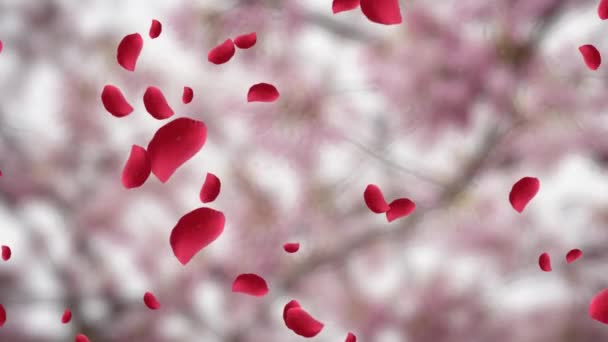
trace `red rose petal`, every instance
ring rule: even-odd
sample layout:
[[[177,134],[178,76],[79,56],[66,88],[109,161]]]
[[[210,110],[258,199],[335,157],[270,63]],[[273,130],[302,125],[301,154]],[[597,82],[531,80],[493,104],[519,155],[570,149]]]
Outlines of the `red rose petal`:
[[[194,210],[183,216],[172,230],[170,237],[170,244],[174,254],[181,263],[185,265],[202,249],[209,245],[219,237],[223,231],[225,222],[225,217],[223,213],[210,208],[203,207]]]
[[[582,257],[583,253],[580,249],[572,249],[567,253],[566,258],[567,263],[569,264],[576,261],[577,260],[581,257]]]
[[[144,302],[147,307],[152,310],[156,310],[160,308],[160,304],[155,296],[150,292],[145,292],[143,299]]]
[[[294,253],[298,251],[300,247],[300,244],[298,243],[285,243],[283,246],[284,250],[288,253]]]
[[[265,296],[268,292],[268,287],[266,281],[261,277],[255,274],[240,274],[234,281],[232,287],[232,292],[244,293],[253,296],[260,297]]]
[[[126,189],[137,188],[144,184],[151,172],[151,165],[146,151],[144,148],[137,145],[133,145],[127,161],[123,169],[121,182]]]
[[[406,198],[398,199],[392,201],[389,205],[390,209],[386,212],[386,216],[389,223],[397,219],[410,215],[415,210],[416,206],[414,202]]]
[[[149,30],[149,35],[151,39],[155,39],[156,38],[161,34],[162,30],[162,23],[159,21],[155,19],[153,19]]]
[[[82,334],[77,334],[75,338],[75,342],[90,342],[90,341],[86,335]]]
[[[188,118],[178,118],[164,125],[155,133],[148,146],[147,150],[151,165],[152,172],[161,182],[165,183],[177,169],[196,154],[204,145],[206,140],[207,130],[206,125],[201,121],[195,120]]]
[[[200,191],[199,197],[202,203],[208,203],[214,201],[220,193],[221,185],[220,179],[212,173],[208,173]]]
[[[361,9],[364,14],[370,21],[381,24],[388,25],[400,24],[402,21],[402,17],[400,11],[399,0],[360,0]]]
[[[186,104],[190,103],[193,99],[194,94],[192,88],[186,86],[183,88],[182,101],[185,105]]]
[[[514,184],[509,195],[509,200],[513,208],[520,213],[524,210],[527,205],[534,197],[538,192],[540,188],[540,183],[539,179],[531,177],[524,177]]]
[[[283,313],[283,319],[285,322],[286,324],[286,316],[288,311],[293,308],[301,308],[300,304],[296,300],[292,300],[285,305]]]
[[[119,44],[117,50],[117,60],[120,65],[127,70],[134,72],[138,58],[143,48],[143,39],[139,33],[133,33],[124,37]]]
[[[2,254],[2,258],[4,261],[8,261],[11,258],[12,252],[9,246],[3,245],[1,246]]]
[[[539,265],[542,271],[548,272],[552,271],[551,263],[549,254],[545,252],[546,253],[542,253],[539,257]]]
[[[384,213],[390,210],[390,206],[386,202],[382,193],[379,187],[373,184],[369,184],[366,188],[364,192],[364,199],[366,204],[371,211],[375,213]]]
[[[219,65],[219,64],[223,64],[229,61],[234,55],[236,50],[233,42],[231,39],[227,39],[225,42],[217,46],[210,50],[208,54],[208,58],[209,62]]]
[[[4,325],[6,321],[7,318],[6,311],[3,305],[1,303],[0,305],[0,327]]]
[[[598,7],[598,15],[600,19],[604,20],[608,19],[608,0],[601,0]]]
[[[118,87],[111,85],[105,85],[102,91],[101,99],[105,109],[111,114],[116,117],[123,117],[128,115],[133,112],[133,108],[127,101],[122,93]]]
[[[166,100],[162,92],[159,88],[153,86],[149,86],[146,90],[143,97],[143,101],[147,112],[157,119],[160,120],[166,119],[174,115],[174,112],[169,105]]]
[[[0,41],[0,54],[2,52],[3,48],[3,43],[1,39]]]
[[[589,69],[593,70],[597,70],[601,63],[601,57],[600,53],[595,46],[588,44],[579,47],[579,50],[583,57],[586,64]]]
[[[237,37],[234,39],[234,43],[238,48],[243,49],[248,49],[252,47],[256,44],[257,40],[257,35],[254,31],[252,33],[241,35]]]
[[[61,318],[61,322],[64,324],[66,324],[70,322],[72,317],[72,314],[70,310],[66,308]]]
[[[604,324],[608,324],[608,288],[598,293],[591,301],[589,309],[589,314],[591,318]]]
[[[248,102],[273,102],[277,100],[280,95],[276,87],[270,84],[266,83],[260,83],[254,85],[249,88],[247,99],[248,97]]]
[[[301,308],[292,308],[287,311],[285,321],[287,327],[293,331],[298,335],[309,338],[313,337],[320,333],[324,326],[325,325],[316,320],[309,314]]]
[[[345,342],[356,342],[356,336],[351,332],[349,332],[346,338]]]
[[[333,13],[336,14],[341,12],[346,11],[352,10],[358,7],[359,7],[360,1],[361,0],[333,0],[332,9]]]

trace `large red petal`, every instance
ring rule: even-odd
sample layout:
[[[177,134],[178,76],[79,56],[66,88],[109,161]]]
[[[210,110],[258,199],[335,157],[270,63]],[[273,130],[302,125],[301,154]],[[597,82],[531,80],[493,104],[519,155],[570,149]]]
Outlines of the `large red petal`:
[[[248,49],[252,47],[256,44],[257,40],[257,35],[254,31],[252,33],[241,35],[237,37],[234,39],[234,43],[238,48],[243,49]]]
[[[2,258],[4,261],[8,261],[11,258],[12,252],[10,247],[5,245],[2,245],[1,248]]]
[[[601,63],[601,57],[600,53],[595,46],[589,44],[579,46],[579,50],[588,68],[592,70],[597,70]]]
[[[119,44],[117,50],[117,60],[120,65],[127,70],[134,72],[138,58],[143,48],[143,39],[139,33],[134,33],[124,37]]]
[[[552,271],[550,256],[547,252],[543,253],[539,256],[539,265],[542,271],[548,272]]]
[[[160,308],[160,304],[155,296],[150,292],[145,292],[143,299],[144,302],[147,307],[152,310],[156,310]]]
[[[605,324],[608,324],[608,288],[598,293],[591,301],[589,309],[589,314],[592,319],[596,320]]]
[[[206,179],[205,180],[200,191],[199,197],[202,203],[208,203],[214,201],[220,193],[221,185],[220,179],[215,175],[211,173],[207,173]]]
[[[185,265],[202,249],[209,245],[219,237],[223,231],[225,223],[225,217],[223,213],[210,208],[203,207],[194,210],[183,216],[172,230],[170,237],[170,244],[174,254],[181,263]]]
[[[361,0],[360,3],[361,9],[364,14],[370,21],[381,24],[388,25],[400,24],[402,20],[399,3],[399,0]]]
[[[265,296],[268,292],[268,286],[265,280],[261,277],[255,274],[240,274],[234,281],[232,287],[232,292],[244,293],[253,296],[260,297]]]
[[[390,209],[386,212],[386,216],[389,223],[397,219],[410,215],[415,210],[416,206],[414,202],[406,198],[397,199],[389,204]]]
[[[167,102],[162,92],[159,88],[153,86],[149,86],[146,90],[143,97],[143,101],[146,109],[153,117],[159,120],[166,119],[174,115],[174,112]]]
[[[298,335],[309,338],[313,337],[317,335],[323,330],[324,324],[320,322],[315,319],[309,314],[301,308],[292,308],[287,311],[285,320],[287,327],[293,331]]]
[[[538,178],[528,177],[524,177],[514,184],[511,191],[509,195],[509,200],[512,206],[516,211],[520,213],[524,210],[527,205],[535,196],[538,192],[540,188],[540,182]]]
[[[121,181],[124,187],[128,189],[140,187],[148,178],[151,172],[151,165],[146,151],[144,148],[137,145],[133,145],[128,159],[123,169]]]
[[[360,1],[361,0],[333,0],[332,9],[333,13],[336,14],[341,12],[346,11],[352,10],[358,7],[359,7]]]
[[[369,184],[366,188],[364,192],[364,199],[366,204],[371,211],[375,213],[384,213],[390,210],[390,206],[387,203],[379,187],[373,184]]]
[[[247,96],[248,102],[273,102],[277,100],[280,95],[278,91],[275,86],[267,83],[261,83],[251,86]]]
[[[66,308],[61,318],[61,322],[64,324],[66,324],[70,322],[72,317],[72,314],[70,310]]]
[[[155,19],[153,19],[149,30],[149,35],[151,39],[155,39],[156,38],[161,34],[162,30],[162,23],[159,21]]]
[[[208,54],[208,59],[210,63],[217,64],[223,64],[229,61],[234,55],[236,51],[233,41],[231,39],[227,39],[226,41],[210,50]]]
[[[113,85],[106,85],[103,89],[101,94],[101,98],[104,108],[111,114],[116,117],[123,117],[128,115],[133,112],[133,108],[127,101],[119,88]]]

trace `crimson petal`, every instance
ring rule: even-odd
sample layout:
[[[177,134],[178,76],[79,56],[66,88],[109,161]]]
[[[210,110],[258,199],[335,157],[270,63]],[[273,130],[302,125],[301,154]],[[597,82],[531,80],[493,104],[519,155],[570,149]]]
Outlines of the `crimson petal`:
[[[252,47],[256,44],[257,40],[257,35],[254,31],[252,33],[241,35],[237,37],[234,39],[234,43],[238,48],[243,49],[248,49]]]
[[[416,206],[414,202],[406,198],[398,199],[392,201],[389,205],[390,209],[386,212],[386,216],[389,223],[397,219],[410,215],[415,210]]]
[[[147,112],[157,119],[160,120],[166,119],[174,115],[174,112],[167,102],[162,92],[159,88],[153,86],[149,86],[146,90],[143,97],[143,101]]]
[[[208,203],[214,201],[220,193],[221,185],[220,179],[215,175],[211,173],[207,173],[206,179],[205,180],[200,191],[199,197],[202,203]]]
[[[579,50],[583,57],[584,61],[589,69],[593,70],[597,70],[601,63],[601,57],[600,53],[595,46],[589,44],[579,46]]]
[[[124,37],[119,44],[117,50],[117,60],[120,65],[127,70],[134,71],[136,67],[137,61],[141,52],[143,48],[143,39],[139,33],[133,33]]]
[[[274,102],[281,96],[275,86],[267,83],[260,83],[252,86],[250,88],[247,96],[248,102]]]
[[[101,98],[104,108],[111,114],[116,117],[123,117],[128,115],[133,112],[133,108],[127,101],[119,88],[115,86],[111,85],[106,85],[103,89],[101,94]]]
[[[61,318],[61,322],[64,324],[66,324],[70,322],[72,317],[72,314],[70,310],[66,308]]]
[[[2,254],[2,258],[4,261],[8,261],[11,258],[12,252],[10,247],[5,245],[2,245],[1,248]]]
[[[155,39],[156,38],[161,34],[162,30],[162,23],[159,21],[155,19],[153,19],[149,30],[149,35],[151,39]]]
[[[140,187],[148,178],[151,172],[151,165],[146,151],[144,148],[137,145],[133,145],[127,161],[123,169],[121,181],[124,187],[128,189]]]
[[[255,274],[240,274],[234,281],[232,287],[232,292],[244,293],[253,296],[260,297],[264,296],[269,292],[268,287],[266,281],[261,277]]]
[[[194,210],[183,216],[172,230],[170,237],[170,244],[174,254],[181,264],[186,265],[199,251],[207,246],[217,239],[223,231],[225,223],[225,217],[223,213],[210,208],[203,207]]]
[[[579,249],[573,249],[569,251],[566,256],[566,260],[568,264],[572,263],[579,259],[581,256],[582,258],[583,252]]]
[[[208,61],[214,64],[223,64],[229,61],[234,55],[236,51],[233,41],[231,39],[227,39],[226,41],[210,50],[208,54]]]
[[[552,271],[550,256],[547,252],[543,253],[539,256],[539,265],[542,271],[548,272]]]
[[[601,0],[598,6],[598,15],[600,19],[604,20],[608,19],[608,0]]]
[[[365,16],[372,22],[387,25],[391,25],[400,24],[402,21],[402,17],[400,11],[399,0],[361,0],[360,3],[361,9]]]
[[[539,179],[531,177],[524,177],[514,184],[509,195],[509,200],[512,206],[516,211],[520,213],[524,210],[527,205],[535,196],[538,192],[540,188],[540,183]]]
[[[332,6],[332,10],[334,14],[355,9],[355,8],[359,7],[360,1],[361,0],[333,0]]]
[[[309,338],[313,337],[317,335],[323,330],[324,324],[320,322],[315,319],[307,312],[301,308],[292,308],[287,310],[285,322],[287,327],[293,331],[298,335]]]
[[[356,342],[356,340],[357,340],[355,335],[351,332],[349,332],[346,338],[345,342]]]
[[[298,251],[300,247],[300,244],[298,243],[285,243],[283,246],[284,250],[288,253],[294,253]]]
[[[77,334],[75,338],[75,342],[90,342],[90,341],[86,335],[82,334]]]
[[[145,292],[143,299],[144,302],[147,307],[152,310],[156,310],[160,308],[160,304],[155,296],[150,292]]]
[[[193,99],[194,93],[192,88],[186,86],[183,88],[182,101],[185,105],[186,104],[190,103]]]
[[[364,192],[364,199],[366,204],[371,211],[375,213],[384,213],[390,210],[390,206],[386,202],[382,193],[379,187],[373,184],[369,184],[366,188]]]

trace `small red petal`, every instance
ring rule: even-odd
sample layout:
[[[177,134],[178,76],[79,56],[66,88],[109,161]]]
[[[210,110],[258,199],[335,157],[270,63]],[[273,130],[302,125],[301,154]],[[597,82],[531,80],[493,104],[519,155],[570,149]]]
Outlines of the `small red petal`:
[[[604,20],[608,19],[608,0],[601,0],[598,7],[598,15],[600,19]]]
[[[361,9],[364,14],[370,21],[381,24],[388,25],[400,24],[402,21],[402,17],[400,11],[399,0],[360,0]]]
[[[90,342],[89,338],[86,335],[82,334],[77,334],[75,338],[75,342]]]
[[[1,39],[0,41],[0,54],[2,52],[3,48],[3,43]]]
[[[234,39],[234,43],[238,48],[243,49],[248,49],[252,47],[256,44],[257,40],[257,35],[254,31],[252,33],[241,35],[237,37]]]
[[[369,184],[366,188],[364,192],[364,199],[366,204],[371,211],[375,213],[384,213],[390,210],[390,206],[386,202],[382,193],[379,187],[373,184]]]
[[[118,87],[111,85],[106,85],[103,89],[101,95],[101,99],[104,106],[107,111],[111,114],[116,117],[123,117],[128,115],[133,112],[133,108],[127,101],[122,93]]]
[[[277,100],[280,95],[276,87],[270,84],[264,83],[260,83],[254,85],[249,89],[247,99],[248,97],[248,102],[273,102]]]
[[[227,39],[225,42],[217,46],[210,50],[208,54],[208,59],[211,63],[219,65],[219,64],[223,64],[229,61],[234,55],[236,50],[233,42],[231,39]]]
[[[202,249],[209,245],[219,237],[223,231],[225,223],[225,217],[223,213],[210,208],[203,207],[194,210],[183,216],[172,230],[170,237],[170,244],[174,254],[180,262],[185,265]]]
[[[546,253],[542,253],[539,257],[539,265],[542,271],[548,272],[552,271],[551,263],[549,254],[545,252]]]
[[[145,149],[137,145],[133,145],[127,161],[123,169],[121,181],[124,187],[128,189],[140,187],[148,178],[151,172],[151,164]]]
[[[589,69],[593,70],[597,70],[601,63],[601,57],[600,53],[595,46],[589,44],[585,45],[579,46],[579,50],[582,55],[585,62]]]
[[[69,323],[71,321],[72,315],[71,311],[68,309],[66,309],[63,314],[61,320],[62,323],[65,324]]]
[[[414,202],[406,198],[397,199],[389,204],[390,209],[386,212],[386,216],[389,223],[397,219],[410,215],[415,210],[416,206]]]
[[[155,19],[153,19],[149,30],[149,35],[151,39],[155,39],[156,38],[161,34],[162,30],[162,23],[159,21]]]
[[[268,287],[266,281],[261,277],[255,274],[240,274],[234,281],[232,287],[232,292],[244,293],[253,296],[260,297],[265,296],[268,292]]]
[[[214,201],[220,193],[221,185],[220,179],[212,173],[208,173],[200,191],[199,197],[202,203],[208,203]]]
[[[288,311],[293,308],[301,308],[300,304],[296,300],[292,300],[285,305],[283,313],[283,319],[285,322],[286,324],[286,316]]]
[[[287,311],[286,316],[285,322],[287,327],[293,331],[298,335],[309,338],[315,336],[320,333],[324,326],[325,325],[316,320],[309,314],[301,308],[292,308]]]
[[[356,342],[356,340],[357,340],[355,335],[351,332],[349,332],[346,338],[345,342]]]
[[[0,327],[4,325],[6,321],[7,318],[6,311],[3,305],[1,303],[0,305]]]
[[[589,314],[591,318],[604,324],[608,324],[608,288],[598,293],[591,301],[589,309]]]
[[[186,104],[190,103],[193,99],[194,94],[192,88],[186,86],[183,88],[182,101],[185,105]]]
[[[333,0],[332,9],[333,13],[335,14],[346,11],[352,10],[358,7],[359,7],[360,1],[361,0]]]
[[[300,247],[300,244],[298,243],[285,243],[283,246],[284,250],[288,253],[294,253],[298,251]]]
[[[174,112],[167,102],[162,92],[159,88],[153,86],[149,86],[146,90],[143,97],[143,101],[146,109],[153,117],[159,120],[166,119],[174,115]]]
[[[164,125],[156,132],[148,145],[147,149],[152,171],[161,182],[165,183],[177,169],[196,154],[204,145],[206,141],[207,131],[206,125],[201,121],[195,120],[188,118],[178,118]]]
[[[577,260],[581,257],[582,257],[583,253],[580,249],[572,249],[567,253],[566,258],[567,263],[569,264],[576,261]]]
[[[540,188],[540,183],[539,179],[531,177],[524,177],[514,184],[509,195],[509,200],[513,208],[520,213],[524,210],[527,205],[535,196],[538,192]]]
[[[2,254],[2,258],[4,261],[8,261],[11,258],[12,252],[9,246],[3,245],[1,246]]]
[[[139,33],[134,33],[124,37],[119,44],[117,50],[117,60],[120,65],[127,70],[134,72],[138,58],[143,48],[143,39]]]
[[[144,302],[147,307],[152,310],[156,310],[160,308],[160,304],[155,296],[150,292],[145,292],[143,299]]]

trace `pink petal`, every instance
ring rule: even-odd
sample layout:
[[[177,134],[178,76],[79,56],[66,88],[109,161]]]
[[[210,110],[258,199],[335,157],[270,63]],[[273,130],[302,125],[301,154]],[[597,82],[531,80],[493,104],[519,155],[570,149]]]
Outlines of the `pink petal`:
[[[280,95],[276,87],[270,84],[266,83],[260,83],[254,85],[249,88],[247,99],[248,97],[248,102],[273,102],[277,100]]]
[[[410,215],[415,210],[416,206],[414,202],[406,198],[397,199],[389,204],[390,209],[386,212],[386,216],[389,223],[397,219]]]
[[[133,108],[127,101],[122,93],[118,87],[111,85],[105,85],[102,91],[101,98],[104,108],[111,114],[116,117],[123,117],[128,115],[133,112]]]
[[[164,125],[155,133],[148,146],[147,150],[151,165],[152,172],[161,182],[165,183],[178,168],[194,156],[204,145],[206,141],[207,131],[206,125],[201,121],[195,120],[188,118],[178,118]]]
[[[287,311],[286,316],[285,322],[287,327],[293,331],[298,335],[309,338],[313,337],[320,333],[324,326],[325,325],[316,320],[305,311],[301,308],[292,308]]]
[[[183,216],[172,230],[170,237],[170,244],[174,254],[181,264],[185,265],[202,249],[209,245],[219,237],[223,231],[225,222],[225,217],[223,213],[210,208],[203,207],[194,210]]]
[[[358,7],[359,7],[360,1],[361,0],[333,0],[332,9],[333,13],[336,14],[341,12],[346,11],[352,10]]]
[[[2,52],[3,48],[3,43],[1,39],[0,41],[0,54]]]
[[[214,64],[223,64],[229,61],[234,55],[236,50],[233,42],[231,39],[227,39],[225,42],[217,46],[210,50],[208,54],[208,61]]]
[[[509,200],[512,206],[516,211],[520,213],[524,210],[527,205],[535,196],[538,192],[540,188],[540,183],[539,179],[531,177],[524,177],[514,184],[511,191],[509,195]]]
[[[539,265],[542,271],[548,272],[552,271],[551,263],[549,254],[545,252],[546,253],[542,253],[539,257]]]
[[[356,342],[356,336],[351,332],[349,332],[346,338],[345,342]]]
[[[221,185],[220,179],[212,173],[208,173],[200,191],[199,197],[202,203],[208,203],[214,201],[220,193]]]
[[[364,14],[370,21],[381,24],[388,25],[401,24],[402,19],[400,11],[399,0],[360,0],[361,9]]]
[[[4,325],[6,321],[7,317],[6,311],[3,305],[1,303],[0,305],[0,327]]]
[[[232,292],[244,293],[253,296],[260,297],[264,296],[269,292],[268,287],[266,281],[261,277],[255,274],[240,274],[234,281],[232,287]]]
[[[600,2],[598,8],[598,15],[600,19],[604,20],[608,19],[608,0],[600,0]]]
[[[90,341],[86,335],[82,334],[77,334],[75,338],[75,342],[90,342]]]
[[[252,33],[241,35],[237,37],[234,39],[234,43],[238,48],[243,49],[248,49],[252,47],[256,44],[257,40],[257,36],[255,32],[252,32]]]
[[[194,94],[192,88],[186,86],[183,88],[182,101],[185,105],[186,104],[190,103],[193,99]]]
[[[124,37],[119,44],[117,50],[117,60],[120,65],[127,70],[134,72],[138,58],[143,48],[143,39],[139,33],[134,33]]]
[[[589,309],[589,314],[591,318],[604,324],[608,324],[608,288],[598,293],[591,301]]]
[[[64,324],[66,324],[70,322],[72,317],[72,314],[70,310],[66,308],[61,318],[61,322]]]
[[[589,44],[579,46],[579,50],[583,57],[584,61],[589,69],[593,70],[597,70],[601,63],[601,57],[600,53],[595,46]]]
[[[364,199],[366,204],[371,211],[375,213],[384,213],[390,210],[390,206],[386,202],[382,193],[379,187],[373,184],[369,184],[366,188],[364,192]]]
[[[149,86],[146,90],[143,97],[143,101],[147,112],[157,119],[160,120],[166,119],[174,115],[174,112],[167,102],[162,92],[159,88],[153,86]]]
[[[567,253],[566,258],[567,263],[569,264],[576,261],[577,260],[581,257],[582,257],[583,253],[580,249],[572,249]]]
[[[122,172],[122,178],[121,180],[123,185],[126,189],[137,188],[144,184],[151,172],[151,164],[145,149],[137,145],[133,145],[130,154]]]
[[[149,30],[149,35],[151,39],[155,39],[156,38],[161,34],[162,30],[162,23],[159,21],[155,19],[153,19]]]
[[[2,254],[2,258],[4,261],[8,261],[11,258],[12,252],[9,246],[3,245],[1,246]]]
[[[298,251],[300,247],[300,244],[298,243],[285,243],[283,246],[284,250],[288,253],[294,253]]]
[[[300,304],[296,300],[292,300],[285,305],[283,313],[283,319],[285,322],[286,324],[286,316],[288,311],[293,308],[301,308]]]
[[[144,302],[147,307],[152,310],[156,310],[160,308],[160,304],[155,296],[150,292],[145,292],[143,299]]]

